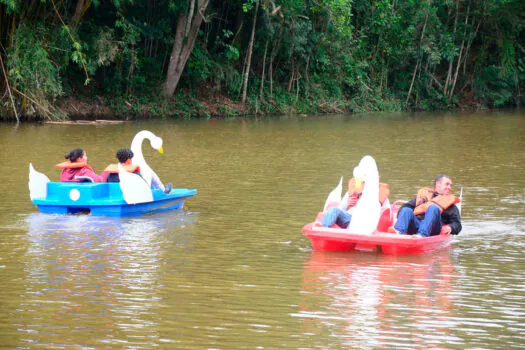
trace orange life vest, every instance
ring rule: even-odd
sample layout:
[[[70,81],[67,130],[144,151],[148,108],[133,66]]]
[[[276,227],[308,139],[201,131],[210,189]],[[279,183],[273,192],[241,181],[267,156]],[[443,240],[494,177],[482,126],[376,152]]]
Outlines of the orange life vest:
[[[127,172],[133,173],[136,172],[140,172],[140,168],[138,165],[132,164],[121,165]],[[119,173],[119,171],[118,164],[109,164],[104,171],[106,172],[113,173]]]
[[[355,178],[351,178],[349,181],[348,186],[348,190],[349,196],[355,195],[359,196],[363,192],[364,188],[364,183],[361,183],[361,184],[360,188],[356,188],[356,182]],[[389,185],[384,183],[380,183],[379,186],[379,200],[381,204],[388,198],[389,194],[390,194]]]
[[[66,161],[55,165],[55,167],[62,169],[70,169],[83,168],[85,167],[92,171],[94,170],[86,163],[88,162],[76,162]]]
[[[389,186],[389,185],[384,183],[380,183],[379,186],[379,199],[381,204],[385,203],[384,202],[388,197],[390,193]]]
[[[455,196],[451,194],[447,195],[438,195],[434,198],[434,190],[430,188],[423,188],[418,191],[416,199],[416,206],[414,210],[414,214],[417,215],[425,213],[428,208],[433,204],[437,205],[440,209],[440,213],[447,209],[451,206],[457,203],[460,203],[460,199]]]
[[[428,187],[424,187],[419,190],[416,197],[416,206],[417,206],[425,202],[427,202],[431,201],[434,196],[434,189]]]

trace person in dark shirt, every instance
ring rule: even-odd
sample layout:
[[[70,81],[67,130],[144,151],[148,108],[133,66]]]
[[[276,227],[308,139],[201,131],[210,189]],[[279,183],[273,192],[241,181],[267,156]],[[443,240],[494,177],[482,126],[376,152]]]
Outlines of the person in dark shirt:
[[[135,156],[132,150],[128,148],[122,148],[117,151],[116,157],[121,165],[125,171],[136,174],[141,176],[140,169],[138,165],[132,163],[132,158]],[[110,164],[101,175],[103,180],[107,182],[120,182],[119,173],[119,164]],[[172,183],[167,183],[164,189],[164,193],[170,193],[172,189]],[[159,188],[153,182],[153,188]]]
[[[116,157],[121,165],[126,171],[140,175],[140,170],[139,166],[132,164],[132,159],[134,155],[131,149],[127,148],[122,148],[117,151]],[[109,164],[101,175],[105,182],[120,182],[119,173],[119,169],[118,164]]]
[[[393,227],[389,228],[389,232],[395,232],[401,234],[414,234],[423,237],[427,237],[441,234],[440,233],[442,229],[444,234],[451,234],[455,235],[459,234],[462,228],[459,209],[456,205],[460,200],[451,193],[452,181],[450,177],[446,175],[438,175],[434,181],[434,188],[424,188],[419,191],[417,196],[402,206],[398,214],[397,221]]]

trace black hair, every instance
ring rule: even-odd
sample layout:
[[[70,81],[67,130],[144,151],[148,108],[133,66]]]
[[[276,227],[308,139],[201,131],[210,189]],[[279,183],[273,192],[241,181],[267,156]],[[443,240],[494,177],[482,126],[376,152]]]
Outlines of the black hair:
[[[116,157],[120,163],[124,163],[125,162],[129,159],[133,158],[134,154],[131,149],[127,148],[121,148],[123,149],[119,149],[116,154]]]
[[[80,148],[77,148],[70,150],[68,154],[65,155],[65,158],[74,163],[75,162],[85,154],[84,149]]]
[[[434,180],[434,187],[435,187],[437,183],[441,181],[444,178],[446,178],[450,180],[452,179],[448,176],[444,174],[441,174],[437,176]]]

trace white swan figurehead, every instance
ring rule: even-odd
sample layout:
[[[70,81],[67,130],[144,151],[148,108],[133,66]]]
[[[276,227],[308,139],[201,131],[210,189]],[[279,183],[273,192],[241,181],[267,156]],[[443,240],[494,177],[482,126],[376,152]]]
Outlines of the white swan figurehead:
[[[134,165],[135,164],[140,166],[141,175],[148,185],[151,186],[152,180],[154,178],[163,190],[165,189],[162,183],[155,172],[151,168],[147,163],[144,158],[142,151],[142,143],[144,139],[148,139],[152,148],[158,150],[162,155],[163,151],[163,140],[151,132],[146,130],[142,130],[136,134],[131,144],[131,149],[134,154],[132,161]]]
[[[359,186],[361,181],[365,181],[365,185],[361,197],[358,201],[352,213],[352,218],[348,228],[351,233],[367,234],[368,235],[372,234],[376,228],[379,221],[381,206],[379,200],[379,175],[376,162],[373,157],[367,155],[361,159],[360,163],[354,170],[354,177],[356,180],[356,186]]]
[[[40,199],[45,199],[47,196],[47,183],[51,181],[46,175],[35,170],[32,164],[33,163],[29,163],[29,180],[28,184],[30,192],[30,196],[31,200]]]

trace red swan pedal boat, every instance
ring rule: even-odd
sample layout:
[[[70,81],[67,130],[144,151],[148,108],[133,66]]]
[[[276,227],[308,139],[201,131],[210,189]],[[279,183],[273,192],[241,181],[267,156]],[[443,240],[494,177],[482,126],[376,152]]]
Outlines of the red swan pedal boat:
[[[302,231],[304,235],[310,239],[313,249],[319,251],[325,251],[346,252],[355,250],[381,252],[387,254],[421,254],[436,250],[447,246],[451,243],[453,236],[442,231],[439,235],[428,237],[422,237],[410,235],[403,235],[387,232],[389,227],[394,225],[399,210],[401,206],[402,202],[395,202],[394,204],[382,208],[379,222],[375,231],[370,235],[353,233],[336,225],[329,228],[324,227],[320,224],[324,215],[324,212],[319,212],[315,221],[304,226]]]

